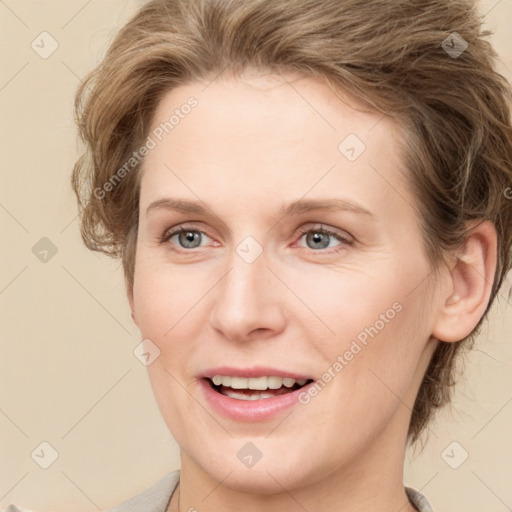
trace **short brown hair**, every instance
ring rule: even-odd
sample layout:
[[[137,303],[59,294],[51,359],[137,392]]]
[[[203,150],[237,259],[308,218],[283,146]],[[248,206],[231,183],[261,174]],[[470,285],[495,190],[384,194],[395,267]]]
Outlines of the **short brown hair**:
[[[396,120],[405,130],[406,163],[421,213],[426,252],[434,270],[447,251],[462,244],[467,235],[469,222],[479,219],[492,221],[498,232],[498,265],[486,314],[511,266],[512,210],[512,134],[509,105],[510,89],[508,82],[493,69],[496,55],[488,41],[473,0],[154,0],[147,3],[120,31],[100,64],[85,78],[76,95],[76,119],[86,150],[75,164],[72,181],[81,214],[81,234],[87,247],[122,259],[127,286],[133,287],[137,230],[140,164],[100,196],[96,191],[107,183],[145,140],[157,105],[166,92],[179,85],[215,76],[229,68],[235,76],[249,67],[274,72],[291,71],[307,76],[322,77],[339,89],[351,93],[375,110]],[[409,428],[409,440],[415,442],[437,409],[449,402],[455,375],[455,360],[462,347],[470,347],[482,320],[467,339],[454,343],[439,342],[417,395]],[[450,52],[450,48],[458,48],[460,55]]]

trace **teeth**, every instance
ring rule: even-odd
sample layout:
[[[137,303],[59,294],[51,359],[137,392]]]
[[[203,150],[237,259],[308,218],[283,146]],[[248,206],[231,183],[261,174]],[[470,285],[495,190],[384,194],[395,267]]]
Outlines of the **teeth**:
[[[266,376],[255,378],[232,377],[228,376],[216,375],[211,379],[216,386],[221,385],[235,389],[247,389],[263,391],[269,389],[280,389],[283,385],[288,388],[292,388],[296,382],[300,386],[304,385],[308,380],[304,379],[296,380],[292,378],[283,378],[275,376],[266,377]]]
[[[284,378],[283,381],[284,386],[290,388],[294,386],[295,380],[291,378]]]
[[[278,389],[282,386],[283,382],[283,379],[279,377],[268,377],[267,380],[267,384],[269,389]]]
[[[277,395],[263,391],[257,391],[257,390],[253,392],[249,395],[245,394],[242,391],[229,389],[225,390],[223,394],[228,397],[240,400],[249,401],[272,398]]]

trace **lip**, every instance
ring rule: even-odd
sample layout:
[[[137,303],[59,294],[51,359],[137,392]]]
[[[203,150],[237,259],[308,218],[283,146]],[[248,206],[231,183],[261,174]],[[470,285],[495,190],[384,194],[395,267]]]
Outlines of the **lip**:
[[[271,419],[298,404],[298,396],[316,382],[314,380],[298,389],[285,394],[269,398],[254,400],[242,400],[231,398],[215,391],[212,387],[210,381],[206,378],[200,378],[199,384],[208,403],[213,410],[219,414],[232,420],[243,422],[260,422]],[[218,373],[216,368],[214,375],[222,375],[222,373]],[[291,374],[286,375],[294,379]]]
[[[255,378],[265,376],[273,376],[285,378],[287,377],[297,380],[306,379],[304,380],[314,379],[314,377],[290,372],[283,370],[270,367],[257,366],[250,368],[239,368],[223,366],[209,369],[204,372],[200,377],[212,379],[215,375],[240,377],[251,378]]]

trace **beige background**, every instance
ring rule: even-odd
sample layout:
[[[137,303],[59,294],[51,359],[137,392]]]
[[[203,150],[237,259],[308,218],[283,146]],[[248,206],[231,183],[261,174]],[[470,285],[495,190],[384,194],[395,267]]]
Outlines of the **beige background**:
[[[10,502],[39,511],[103,511],[147,487],[167,472],[180,467],[177,447],[160,416],[143,366],[131,353],[140,340],[125,299],[122,274],[118,263],[85,250],[79,237],[75,203],[68,180],[78,150],[72,115],[72,101],[77,84],[101,57],[109,40],[142,2],[125,0],[6,0],[0,2],[2,64],[0,73],[1,147],[0,221],[2,229],[0,304],[2,332],[0,367],[0,509]],[[509,286],[504,288],[491,320],[466,364],[467,382],[459,386],[453,413],[447,409],[431,429],[425,450],[415,458],[411,453],[406,462],[405,483],[423,490],[438,512],[503,512],[512,509],[512,445],[510,433],[512,421],[512,324]],[[500,71],[512,80],[512,0],[490,0],[480,4],[501,58]],[[46,30],[60,45],[54,53],[44,60],[30,46]],[[43,263],[31,250],[45,236],[56,246],[58,252]],[[51,451],[39,443],[48,442],[59,456],[47,470],[37,464],[48,461]],[[466,450],[470,457],[456,469],[449,466],[461,461]],[[46,38],[45,49],[52,48]]]

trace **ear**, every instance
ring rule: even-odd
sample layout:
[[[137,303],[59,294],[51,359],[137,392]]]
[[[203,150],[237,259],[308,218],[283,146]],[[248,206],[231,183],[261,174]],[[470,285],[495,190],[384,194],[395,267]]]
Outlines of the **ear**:
[[[455,253],[455,261],[449,272],[449,285],[447,290],[441,298],[441,307],[437,316],[432,334],[438,340],[448,342],[460,341],[469,335],[476,326],[484,314],[490,298],[497,264],[497,234],[494,225],[489,221],[484,221],[475,226],[469,233],[462,248]]]

